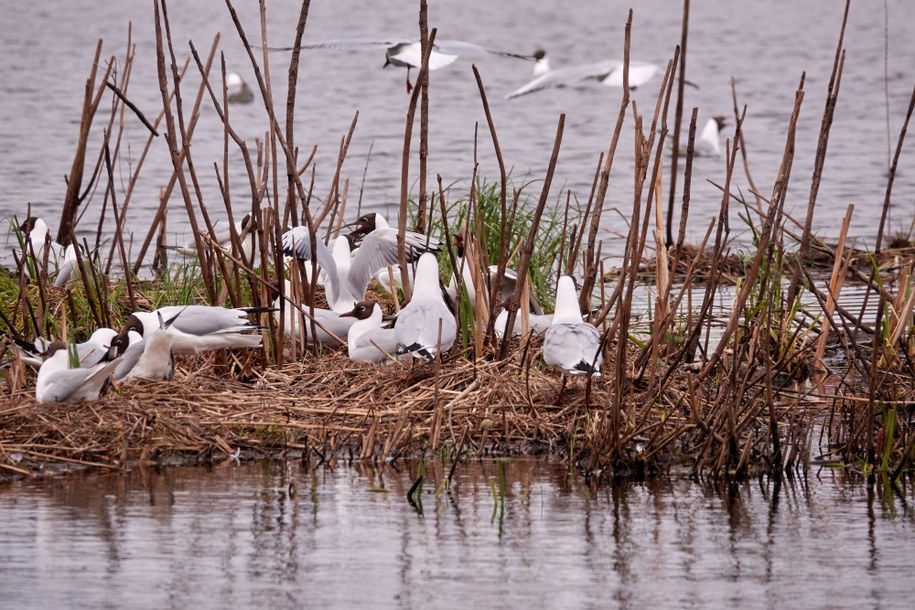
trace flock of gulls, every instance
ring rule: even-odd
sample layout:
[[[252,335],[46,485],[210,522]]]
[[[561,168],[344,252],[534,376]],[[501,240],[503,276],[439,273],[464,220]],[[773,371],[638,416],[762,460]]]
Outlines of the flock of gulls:
[[[454,238],[458,269],[444,287],[437,253],[443,248],[436,238],[406,230],[403,248],[412,273],[412,296],[396,315],[386,315],[379,304],[365,296],[372,278],[399,281],[397,231],[378,213],[368,213],[351,224],[352,232],[336,238],[331,244],[311,240],[307,228],[294,226],[283,234],[283,248],[289,264],[319,271],[318,277],[303,277],[324,286],[328,307],[322,308],[298,302],[295,281],[285,280],[285,297],[278,296],[273,307],[247,308],[179,304],[130,313],[121,329],[99,328],[83,344],[36,338],[10,337],[17,359],[38,370],[34,393],[39,402],[67,402],[97,399],[113,383],[171,380],[176,371],[175,357],[184,354],[200,354],[223,349],[260,349],[268,329],[251,318],[259,314],[273,314],[288,336],[329,345],[345,346],[350,360],[379,363],[413,359],[430,362],[446,358],[458,335],[454,303],[462,278],[472,306],[486,300],[476,294],[480,279],[473,282],[471,245],[461,233]],[[516,322],[513,335],[528,331],[543,335],[543,362],[562,371],[564,388],[566,375],[600,376],[602,343],[598,329],[583,319],[573,278],[564,275],[557,283],[554,314],[546,314],[534,296],[526,303],[525,330]],[[25,251],[16,255],[52,263],[63,249],[53,242],[44,221],[30,217],[21,226]],[[485,282],[498,282],[497,295],[504,300],[516,289],[518,275],[508,268],[500,279],[492,266]],[[507,320],[504,308],[495,322],[497,335],[503,337]],[[65,254],[47,268],[63,272]],[[247,218],[239,222],[239,231],[252,223]]]
[[[534,62],[531,80],[506,95],[507,100],[549,89],[568,87],[597,83],[605,87],[622,88],[624,60],[620,59],[605,59],[589,63],[552,68],[546,50],[538,49],[531,55],[492,49],[465,41],[436,39],[430,53],[428,67],[431,72],[449,66],[461,57],[476,59],[498,57]],[[385,52],[384,66],[407,68],[406,93],[412,92],[411,69],[420,69],[422,63],[421,42],[414,39],[332,39],[328,40],[301,43],[300,49],[307,50],[353,51],[378,49]],[[708,118],[696,139],[694,154],[698,156],[720,156],[720,131],[724,124],[723,116]],[[634,90],[647,83],[662,71],[660,66],[650,62],[629,61],[629,87]],[[227,85],[231,101],[250,102],[255,98],[237,72],[227,75]],[[270,47],[271,51],[291,51],[293,47]],[[696,87],[691,81],[683,81],[688,85]]]

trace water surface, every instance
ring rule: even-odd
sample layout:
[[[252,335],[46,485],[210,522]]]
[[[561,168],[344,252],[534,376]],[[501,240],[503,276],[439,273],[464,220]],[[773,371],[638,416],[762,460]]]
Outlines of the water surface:
[[[83,89],[97,39],[105,39],[102,57],[123,56],[130,22],[137,53],[129,96],[151,118],[162,107],[155,70],[155,45],[151,3],[140,0],[103,4],[90,0],[54,4],[1,1],[8,26],[0,43],[0,79],[5,84],[0,113],[4,144],[0,157],[1,215],[23,214],[29,201],[55,228],[76,141]],[[736,79],[740,103],[749,106],[745,130],[750,168],[762,194],[770,194],[784,147],[786,127],[802,71],[807,79],[788,206],[796,215],[803,216],[843,3],[830,0],[733,2],[708,0],[692,4],[687,66],[689,78],[702,88],[689,90],[685,108],[699,107],[700,123],[712,115],[732,115],[731,78]],[[895,142],[915,79],[915,5],[905,0],[852,4],[847,35],[845,70],[820,193],[815,228],[825,237],[834,237],[848,203],[857,205],[851,234],[873,245],[885,188],[889,149]],[[359,200],[362,175],[366,169],[362,206],[384,210],[399,199],[400,161],[407,104],[403,70],[382,69],[382,52],[305,52],[300,70],[296,138],[303,151],[316,144],[317,194],[322,198],[329,190],[340,142],[357,110],[360,116],[342,177],[350,180],[350,212]],[[586,200],[599,154],[608,148],[621,91],[597,86],[553,90],[513,100],[502,97],[528,80],[530,64],[509,60],[479,61],[502,148],[514,182],[538,194],[560,113],[566,113],[566,127],[553,190],[553,201],[565,201],[565,188],[579,202]],[[631,2],[593,0],[567,5],[534,6],[521,1],[445,0],[430,3],[430,22],[445,37],[469,40],[496,48],[525,52],[546,46],[556,67],[622,55],[625,17]],[[429,176],[465,189],[474,166],[474,133],[479,123],[479,173],[493,181],[498,174],[470,61],[463,60],[432,74]],[[360,37],[384,39],[414,36],[417,31],[417,3],[413,0],[312,2],[305,40]],[[223,2],[169,2],[173,38],[179,58],[187,57],[190,39],[205,56],[216,33],[228,67],[253,81],[253,72]],[[637,60],[665,63],[680,38],[681,7],[666,0],[635,2],[632,53]],[[604,224],[607,254],[618,254],[622,246],[612,236],[625,231],[632,203],[632,122],[628,119],[615,163]],[[207,205],[216,216],[224,214],[212,163],[221,163],[223,130],[207,101],[192,145]],[[157,138],[133,199],[130,228],[142,238],[171,169],[164,138]],[[707,180],[723,183],[723,159],[699,159],[696,163],[689,237],[697,242],[720,205],[720,194]],[[268,1],[268,43],[291,44],[301,3],[291,0]],[[146,142],[147,131],[128,115],[115,179],[119,199],[123,199],[129,170]],[[259,104],[232,107],[231,122],[250,146],[267,131],[267,117]],[[915,177],[907,151],[895,186],[900,207],[893,210],[893,228],[908,228]],[[229,179],[236,211],[247,209],[246,178],[233,146]],[[183,205],[177,192],[172,198],[169,231],[177,242],[188,237]],[[260,41],[256,2],[236,2],[250,40]],[[284,101],[287,55],[275,53],[271,65],[275,98]],[[660,79],[633,93],[640,112],[650,118]],[[82,235],[89,237],[102,204],[99,189],[82,224]],[[185,81],[185,103],[189,108],[199,79],[193,67]],[[742,171],[733,184],[747,194],[749,183]],[[746,241],[750,240],[734,211],[734,230]],[[886,83],[884,79],[885,43],[889,48]],[[410,186],[415,194],[415,165]]]
[[[601,607],[884,608],[907,607],[915,590],[910,574],[915,517],[911,487],[903,487],[896,496],[878,498],[857,480],[847,482],[841,472],[817,471],[808,480],[780,484],[756,481],[732,485],[695,482],[681,476],[595,487],[558,464],[528,460],[504,461],[505,499],[499,503],[499,462],[460,464],[450,489],[437,491],[443,476],[442,468],[428,463],[422,515],[404,500],[417,465],[375,468],[367,465],[309,468],[299,463],[267,462],[207,469],[176,468],[127,474],[16,482],[0,487],[0,585],[7,608],[355,607]]]

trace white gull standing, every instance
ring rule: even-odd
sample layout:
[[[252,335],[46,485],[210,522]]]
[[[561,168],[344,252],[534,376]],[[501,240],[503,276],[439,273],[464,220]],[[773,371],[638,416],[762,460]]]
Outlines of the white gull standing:
[[[447,306],[442,294],[438,264],[435,254],[424,252],[418,261],[413,289],[412,299],[399,313],[394,327],[398,354],[410,353],[417,358],[423,358],[430,362],[439,354],[451,348],[457,336],[457,328],[455,316]]]
[[[596,327],[582,320],[576,288],[573,279],[569,276],[560,276],[557,288],[555,311],[552,322],[544,335],[543,354],[544,361],[547,365],[560,369],[563,373],[563,383],[566,374],[599,376],[603,358],[600,334]]]
[[[29,216],[20,225],[25,250],[23,263],[26,276],[31,278],[32,273],[40,270],[47,256],[47,264],[48,275],[54,278],[54,287],[61,287],[69,286],[74,278],[80,276],[79,267],[81,263],[90,275],[93,272],[89,255],[83,247],[72,244],[65,247],[53,240],[50,235],[50,231],[47,225],[41,218]],[[80,250],[77,257],[77,246]]]
[[[56,270],[59,258],[64,252],[63,246],[52,239],[47,224],[39,217],[29,216],[20,224],[20,230],[23,236],[27,256],[33,253],[39,265],[43,260],[46,246],[48,250],[48,259],[51,266]]]

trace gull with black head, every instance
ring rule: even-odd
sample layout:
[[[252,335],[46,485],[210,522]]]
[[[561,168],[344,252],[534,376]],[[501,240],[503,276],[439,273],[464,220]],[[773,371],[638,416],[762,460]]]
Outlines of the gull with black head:
[[[135,312],[129,316],[120,335],[126,339],[131,329],[144,338],[160,330],[161,326],[160,318],[166,321],[171,321],[169,331],[172,336],[172,351],[179,354],[202,353],[208,351],[227,348],[254,348],[261,347],[262,341],[259,327],[247,317],[251,314],[273,311],[273,308],[229,308],[218,306],[192,305],[164,306],[152,312]]]
[[[370,300],[365,300],[354,304],[352,311],[341,314],[341,317],[352,317],[356,320],[349,330],[347,341],[349,358],[354,361],[381,362],[393,357],[396,352],[397,344],[394,328],[383,327],[383,311],[378,303]]]

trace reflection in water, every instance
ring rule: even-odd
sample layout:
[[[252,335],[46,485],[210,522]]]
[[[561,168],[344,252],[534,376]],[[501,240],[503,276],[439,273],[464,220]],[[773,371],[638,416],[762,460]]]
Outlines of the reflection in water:
[[[405,499],[417,469],[415,464],[308,467],[298,462],[265,462],[213,469],[172,468],[117,475],[74,476],[63,480],[15,482],[0,490],[0,510],[5,526],[0,534],[0,584],[6,607],[122,607],[255,606],[388,607],[492,605],[546,607],[616,606],[867,607],[904,605],[911,593],[908,545],[914,530],[910,487],[899,492],[895,506],[839,473],[825,472],[810,481],[715,483],[676,477],[594,486],[556,464],[529,460],[461,464],[450,487],[441,484],[449,469],[427,463],[421,515]],[[504,491],[500,491],[499,468],[504,468]]]

